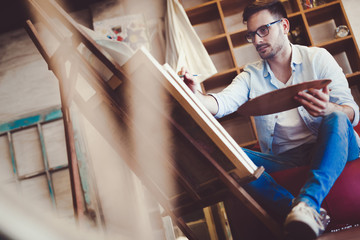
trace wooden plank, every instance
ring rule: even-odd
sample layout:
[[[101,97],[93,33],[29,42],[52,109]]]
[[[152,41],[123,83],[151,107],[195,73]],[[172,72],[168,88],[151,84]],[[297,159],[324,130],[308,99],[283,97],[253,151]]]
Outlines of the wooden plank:
[[[15,176],[15,180],[17,184],[18,182],[18,176],[19,176],[17,168],[17,164],[15,156],[13,141],[12,135],[9,131],[7,134],[9,146],[9,151],[11,159],[12,166],[13,172]]]
[[[66,108],[66,100],[61,89],[61,84],[60,87],[60,92],[61,98],[63,105],[63,111],[65,132],[67,149],[68,156],[69,162],[70,176],[72,187],[73,203],[76,214],[78,218],[85,218],[85,206],[82,194],[81,182],[78,170],[74,139],[73,131],[70,117],[68,112]],[[47,50],[45,44],[40,37],[36,29],[29,19],[25,27],[30,36],[34,42],[40,53],[42,53],[50,68],[53,64],[53,60],[51,59]],[[39,6],[37,10],[43,11]],[[56,73],[55,69],[52,70]]]
[[[38,122],[37,127],[40,143],[41,148],[42,158],[43,159],[45,175],[47,179],[48,187],[52,204],[55,209],[56,207],[55,196],[54,187],[51,175],[49,169],[49,164],[46,150],[44,138],[42,128],[42,127]]]
[[[74,131],[72,127],[72,123],[70,119],[69,113],[67,109],[64,109],[63,113],[64,115],[64,123],[66,140],[67,150],[69,162],[70,177],[71,181],[74,210],[76,215],[80,219],[84,219],[85,217],[86,208],[82,192],[81,182],[77,160],[75,145],[74,136]]]
[[[216,231],[216,227],[215,225],[214,218],[213,214],[211,210],[211,207],[207,207],[203,209],[205,217],[205,219],[207,226],[209,230],[210,239],[213,240],[218,240],[218,235]]]

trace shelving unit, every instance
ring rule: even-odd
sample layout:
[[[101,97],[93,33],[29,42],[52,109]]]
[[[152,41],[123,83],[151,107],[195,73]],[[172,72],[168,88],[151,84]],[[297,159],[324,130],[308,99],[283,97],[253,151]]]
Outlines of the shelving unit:
[[[203,87],[206,92],[219,92],[229,84],[235,76],[241,72],[245,64],[256,61],[260,58],[252,45],[245,40],[246,26],[242,21],[243,10],[249,1],[243,0],[181,0],[183,5],[189,18],[191,23],[198,34],[218,70],[217,74],[203,82]],[[360,52],[347,17],[341,0],[331,0],[315,1],[320,4],[311,8],[306,8],[302,0],[281,0],[285,6],[290,24],[290,28],[289,39],[295,44],[299,44],[309,46],[316,46],[325,48],[333,55],[343,69],[346,76],[351,87],[355,98],[360,103],[360,96],[359,92],[360,80]],[[257,138],[255,128],[252,119],[239,117],[235,118],[231,116],[223,120],[220,120],[223,125],[241,146],[246,146],[257,142]],[[340,38],[335,38],[335,28],[340,25],[344,25],[348,27],[350,31],[346,37]]]

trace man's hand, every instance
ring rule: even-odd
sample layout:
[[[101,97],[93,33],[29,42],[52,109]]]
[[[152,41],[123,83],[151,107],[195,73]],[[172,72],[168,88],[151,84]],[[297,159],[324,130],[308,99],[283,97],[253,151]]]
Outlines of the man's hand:
[[[188,72],[183,66],[178,73],[178,74],[180,77],[191,90],[193,93],[197,93],[198,89],[198,87],[193,78],[193,75]]]
[[[335,103],[330,102],[329,90],[328,85],[321,90],[315,89],[310,89],[306,92],[299,92],[297,96],[295,96],[295,100],[298,101],[313,117],[325,116],[335,111],[341,111],[345,113],[348,117],[351,122],[353,122],[355,115],[353,108],[349,106],[345,105],[339,105]]]
[[[183,67],[182,67],[178,74],[179,74],[184,81],[187,86],[188,86],[195,95],[210,112],[211,114],[215,115],[218,111],[218,106],[217,102],[214,97],[210,95],[204,94],[199,90],[200,86],[200,84],[196,84],[194,80],[193,79],[193,75],[187,72],[187,70]]]
[[[309,89],[307,92],[303,91],[299,92],[295,98],[295,100],[299,102],[312,116],[317,117],[321,116],[325,116],[333,112],[334,110],[334,104],[330,102],[329,101],[330,97],[329,94],[329,90],[328,86],[327,86],[320,90],[318,89]]]

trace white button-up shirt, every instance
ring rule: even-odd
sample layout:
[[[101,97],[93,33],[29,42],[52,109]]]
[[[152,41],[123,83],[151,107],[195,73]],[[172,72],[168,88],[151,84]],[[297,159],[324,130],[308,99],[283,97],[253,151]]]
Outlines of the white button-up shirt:
[[[292,85],[308,81],[320,79],[330,79],[333,81],[329,84],[330,94],[330,101],[340,105],[347,105],[353,108],[355,113],[354,119],[352,123],[354,127],[359,121],[359,107],[355,102],[352,95],[346,78],[341,68],[329,52],[322,48],[314,47],[308,47],[297,45],[292,45],[292,52],[291,65],[293,77]],[[271,91],[279,89],[276,78],[270,68],[267,61],[262,60],[245,66],[244,71],[234,78],[231,84],[219,93],[213,94],[218,104],[218,111],[215,117],[220,118],[236,111],[242,104],[251,99]],[[259,116],[254,117],[258,134],[259,142],[262,152],[269,153],[273,153],[272,149],[273,135],[277,119],[275,114]],[[318,129],[323,117],[313,117],[300,105],[297,109],[307,128],[317,137]]]

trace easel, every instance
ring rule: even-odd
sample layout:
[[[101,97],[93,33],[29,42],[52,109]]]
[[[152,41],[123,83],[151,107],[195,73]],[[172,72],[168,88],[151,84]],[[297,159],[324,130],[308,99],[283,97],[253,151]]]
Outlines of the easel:
[[[120,67],[107,53],[89,37],[67,13],[53,0],[49,0],[46,5],[46,9],[34,0],[29,0],[30,4],[34,8],[42,23],[61,44],[52,55],[45,42],[40,36],[32,22],[28,20],[26,28],[30,36],[41,54],[59,81],[70,166],[75,209],[79,217],[85,217],[86,205],[83,198],[78,167],[78,158],[76,147],[78,139],[75,132],[78,132],[75,113],[72,106],[74,102],[81,112],[107,140],[147,188],[152,193],[168,214],[189,239],[199,239],[186,224],[181,216],[196,209],[202,208],[223,200],[230,196],[237,198],[248,209],[271,231],[275,237],[280,237],[281,228],[267,213],[240,185],[258,178],[265,169],[261,167],[249,172],[243,171],[237,158],[242,156],[238,146],[228,139],[226,134],[211,118],[188,92],[186,88],[173,81],[177,76],[172,75],[171,70],[167,72],[145,51],[139,51],[124,67]],[[143,162],[135,156],[137,152],[151,145],[151,138],[147,143],[145,135],[143,145],[138,145],[136,150],[132,151],[133,145],[125,140],[134,137],[128,133],[133,132],[142,135],[137,131],[138,125],[129,112],[129,106],[134,104],[124,96],[129,92],[136,92],[145,97],[144,102],[160,113],[176,134],[180,142],[187,146],[191,146],[189,154],[196,153],[199,157],[186,162],[177,161],[167,156],[160,156],[168,161],[153,163],[159,167],[164,167],[169,170],[171,176],[178,184],[178,188],[172,192],[163,188],[161,184],[156,178],[156,172],[151,172]],[[151,75],[152,79],[162,79],[156,85],[164,88],[170,98],[171,106],[179,110],[179,118],[159,107],[146,96],[146,90],[139,88],[141,79],[147,75]],[[79,51],[79,45],[85,46],[111,73],[112,77],[104,80],[101,72],[97,71]],[[76,82],[73,77],[79,73],[82,74],[83,78],[96,93],[86,98],[76,91]],[[73,34],[70,38],[63,35],[53,21],[54,16]],[[190,118],[191,127],[182,125],[181,120],[183,116]],[[192,169],[191,164],[203,167],[201,174]],[[200,126],[202,130],[195,137],[190,133]],[[69,70],[66,65],[68,61],[75,63]],[[150,150],[149,156],[156,156],[156,150]],[[209,143],[214,152],[209,153]],[[141,105],[134,105],[135,109]],[[119,90],[123,95],[119,96]],[[101,110],[102,115],[97,112]]]

